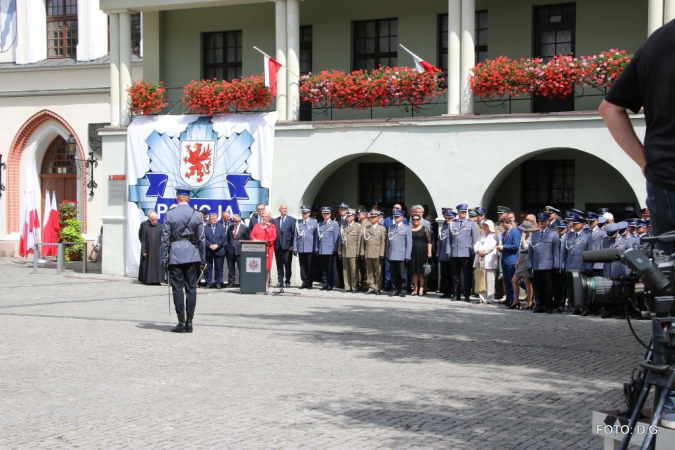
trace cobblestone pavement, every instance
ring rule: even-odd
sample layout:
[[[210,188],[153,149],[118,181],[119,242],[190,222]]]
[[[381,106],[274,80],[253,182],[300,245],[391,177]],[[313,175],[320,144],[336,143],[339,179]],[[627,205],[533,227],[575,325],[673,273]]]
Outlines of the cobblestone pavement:
[[[439,448],[446,449],[602,449],[602,439],[591,434],[591,412],[595,409],[614,409],[623,407],[621,388],[643,353],[623,321],[550,315],[446,301],[433,297],[405,299],[290,289],[299,296],[243,295],[229,291],[200,291],[193,335],[168,333],[176,318],[168,312],[167,287],[142,286],[129,280],[99,275],[67,273],[58,277],[53,269],[42,269],[35,275],[16,259],[0,259],[3,283],[0,292],[0,392],[0,449],[104,448],[361,449]],[[648,323],[637,322],[636,331],[648,340]]]

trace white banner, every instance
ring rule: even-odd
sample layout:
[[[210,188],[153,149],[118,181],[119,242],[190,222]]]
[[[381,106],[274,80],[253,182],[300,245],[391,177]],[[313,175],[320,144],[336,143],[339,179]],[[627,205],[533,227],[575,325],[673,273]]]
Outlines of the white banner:
[[[140,254],[138,235],[140,224],[151,209],[158,212],[160,224],[167,210],[175,205],[175,187],[179,185],[192,187],[192,198],[190,205],[199,210],[205,208],[221,217],[224,209],[248,219],[258,203],[269,204],[269,190],[272,180],[274,130],[278,114],[271,112],[258,114],[225,115],[213,117],[194,115],[172,116],[137,116],[128,128],[127,141],[127,181],[128,185],[126,265],[125,272],[127,276],[137,276]]]

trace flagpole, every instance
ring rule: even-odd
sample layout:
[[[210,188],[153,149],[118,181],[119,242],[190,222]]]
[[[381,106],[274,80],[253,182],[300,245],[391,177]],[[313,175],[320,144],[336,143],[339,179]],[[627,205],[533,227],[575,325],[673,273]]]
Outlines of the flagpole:
[[[411,51],[401,44],[398,45],[405,50],[410,54],[413,55],[413,53]]]
[[[253,48],[268,58],[274,59],[276,62],[276,59],[271,57],[271,56],[264,52],[262,50],[255,46],[253,46]],[[285,69],[286,69],[286,71],[299,78],[301,77],[295,73],[282,64],[277,61],[278,64]]]

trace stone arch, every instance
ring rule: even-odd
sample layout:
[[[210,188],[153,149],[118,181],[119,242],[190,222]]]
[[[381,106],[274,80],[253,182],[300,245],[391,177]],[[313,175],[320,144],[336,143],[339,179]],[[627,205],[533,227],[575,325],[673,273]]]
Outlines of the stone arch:
[[[303,204],[312,205],[312,203],[323,186],[334,173],[351,161],[373,156],[385,158],[389,162],[395,162],[403,164],[422,184],[433,201],[433,198],[430,190],[416,171],[408,163],[409,161],[399,159],[389,154],[377,152],[366,152],[368,153],[359,152],[337,158],[326,165],[317,173],[312,178],[306,186],[298,202],[298,207]],[[415,200],[411,198],[406,198],[407,206],[411,206]],[[440,211],[435,204],[431,205],[435,210]]]
[[[56,126],[73,136],[77,143],[81,159],[86,159],[84,150],[81,140],[73,128],[60,115],[48,110],[42,110],[31,117],[20,127],[13,140],[7,157],[7,221],[6,225],[8,233],[14,233],[20,230],[21,185],[21,161],[27,143],[40,126],[48,122],[54,122]],[[81,202],[82,210],[82,227],[86,233],[87,227],[87,201]],[[86,184],[87,170],[85,166],[81,181],[80,192],[86,192]]]
[[[617,161],[608,162],[602,155],[595,152],[578,148],[564,147],[550,147],[535,150],[524,153],[513,159],[494,175],[491,182],[486,187],[481,200],[481,205],[486,207],[491,204],[497,190],[509,174],[524,162],[540,155],[556,151],[569,151],[572,155],[576,152],[591,156],[610,166],[630,187],[638,201],[645,198],[646,194],[644,180],[639,169],[635,164],[632,171],[623,170]]]

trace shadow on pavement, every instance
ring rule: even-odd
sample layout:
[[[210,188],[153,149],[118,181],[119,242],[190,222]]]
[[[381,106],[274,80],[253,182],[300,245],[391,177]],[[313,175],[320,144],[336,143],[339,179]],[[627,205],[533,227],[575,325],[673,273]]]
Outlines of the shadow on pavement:
[[[145,323],[141,323],[137,325],[137,328],[144,329],[161,331],[166,332],[170,332],[170,330],[176,325],[163,325],[152,323],[147,322]]]

